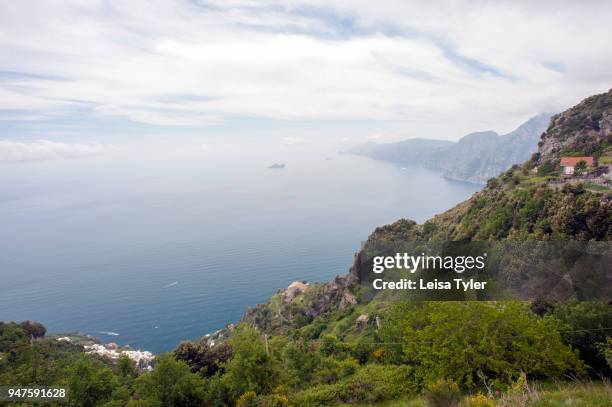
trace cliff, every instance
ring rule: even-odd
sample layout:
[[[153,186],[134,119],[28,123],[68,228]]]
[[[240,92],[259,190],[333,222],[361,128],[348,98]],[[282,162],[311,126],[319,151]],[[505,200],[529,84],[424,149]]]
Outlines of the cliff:
[[[444,178],[479,183],[485,183],[489,178],[494,177],[513,165],[527,160],[536,150],[538,141],[550,118],[550,114],[541,114],[530,119],[511,132],[501,136],[494,132],[481,132],[469,134],[447,149],[435,155],[425,164],[431,168],[442,169]]]
[[[500,135],[493,131],[476,132],[466,135],[456,142],[434,140],[412,139],[386,144],[366,143],[346,151],[353,154],[363,155],[379,160],[393,162],[404,165],[422,165],[428,168],[440,170],[445,178],[450,179],[484,184],[488,178],[494,177],[514,164],[520,163],[528,159],[536,151],[538,142],[549,121],[550,114],[544,113],[530,119],[511,132],[504,135]]]
[[[552,117],[548,128],[542,137],[538,145],[538,162],[556,161],[563,155],[577,155],[601,157],[607,153],[612,142],[612,89],[606,93],[589,97],[577,105],[563,112]]]

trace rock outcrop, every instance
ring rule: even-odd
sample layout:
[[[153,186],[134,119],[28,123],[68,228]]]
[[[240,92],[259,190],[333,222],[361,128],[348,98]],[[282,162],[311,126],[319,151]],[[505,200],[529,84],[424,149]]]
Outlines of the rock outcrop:
[[[283,293],[283,299],[285,302],[289,302],[293,301],[298,294],[306,291],[311,287],[308,283],[300,281],[295,281],[289,285],[287,289]]]
[[[357,332],[359,332],[366,328],[369,322],[369,317],[367,314],[363,314],[358,317],[357,316],[355,328]]]
[[[612,89],[606,93],[589,97],[577,105],[552,117],[548,128],[540,140],[538,152],[540,161],[558,161],[562,155],[577,153],[581,155],[590,156],[599,152],[605,140],[612,143]]]

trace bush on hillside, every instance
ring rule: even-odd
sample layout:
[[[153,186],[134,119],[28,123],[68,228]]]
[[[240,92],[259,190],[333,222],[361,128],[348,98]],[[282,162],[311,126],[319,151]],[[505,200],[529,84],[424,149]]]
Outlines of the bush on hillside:
[[[433,382],[440,378],[449,378],[466,389],[485,384],[502,387],[516,379],[524,372],[535,378],[557,378],[569,372],[579,374],[583,372],[583,364],[575,353],[563,342],[559,333],[560,323],[552,317],[540,318],[529,312],[529,303],[509,302],[430,302],[412,308],[405,315],[404,326],[403,350],[409,364],[414,365],[416,381],[423,384]]]
[[[462,395],[457,384],[450,380],[439,379],[425,388],[423,392],[423,399],[427,407],[458,407],[460,403]]]
[[[387,400],[396,399],[404,395],[413,393],[417,390],[412,381],[411,369],[407,366],[383,365],[367,365],[359,368],[353,376],[333,384],[326,384],[314,386],[300,392],[290,398],[290,403],[298,407],[329,406],[338,403],[375,403]]]

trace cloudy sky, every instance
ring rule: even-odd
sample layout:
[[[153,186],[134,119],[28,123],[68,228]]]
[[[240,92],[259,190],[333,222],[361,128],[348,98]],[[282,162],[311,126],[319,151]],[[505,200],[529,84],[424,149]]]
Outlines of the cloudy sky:
[[[141,0],[119,1],[19,1],[0,2],[0,139],[6,144],[32,141],[90,143],[131,137],[196,135],[201,137],[275,134],[297,143],[316,137],[349,137],[356,140],[375,137],[419,137],[455,139],[471,131],[493,129],[505,133],[538,112],[559,112],[591,94],[603,92],[612,87],[612,7],[609,1],[379,1],[363,0],[263,1],[252,0],[174,1]]]

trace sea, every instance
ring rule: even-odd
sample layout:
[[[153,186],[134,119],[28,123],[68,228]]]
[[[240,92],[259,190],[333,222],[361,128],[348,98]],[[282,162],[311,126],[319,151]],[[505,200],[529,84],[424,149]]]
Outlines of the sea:
[[[446,180],[439,173],[419,167],[402,166],[338,152],[336,148],[291,142],[266,145],[252,143],[187,143],[159,142],[112,146],[93,156],[36,161],[0,163],[0,321],[41,321],[50,332],[81,332],[101,339],[158,353],[172,350],[180,341],[194,339],[238,321],[246,308],[266,301],[270,296],[293,281],[324,282],[348,271],[356,251],[375,228],[405,217],[421,222],[459,203],[481,188],[477,185]],[[274,164],[284,164],[284,168],[268,168]]]

